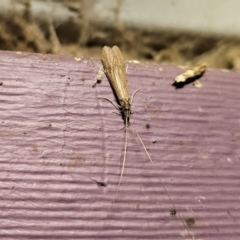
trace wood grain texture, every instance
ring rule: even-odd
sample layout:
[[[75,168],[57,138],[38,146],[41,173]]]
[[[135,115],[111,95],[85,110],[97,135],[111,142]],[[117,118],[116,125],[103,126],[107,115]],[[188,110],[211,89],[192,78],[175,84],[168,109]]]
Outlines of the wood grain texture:
[[[138,88],[142,88],[135,96],[132,108],[136,113],[132,115],[132,120],[150,153],[155,165],[150,164],[136,136],[130,127],[126,166],[119,193],[116,201],[110,210],[118,182],[121,169],[124,144],[124,123],[120,116],[112,113],[114,109],[110,103],[97,97],[115,98],[105,75],[102,83],[91,88],[99,68],[100,60],[84,59],[77,61],[73,57],[9,52],[0,51],[0,58],[0,103],[1,124],[0,139],[1,148],[0,161],[0,239],[98,239],[128,239],[190,239],[179,218],[170,214],[172,206],[159,180],[161,178],[183,219],[194,219],[195,223],[189,229],[196,239],[232,239],[239,239],[240,205],[240,104],[240,73],[217,70],[209,70],[201,77],[202,88],[195,88],[190,84],[180,89],[176,89],[171,85],[175,77],[185,70],[172,66],[128,63],[128,81],[131,94]]]

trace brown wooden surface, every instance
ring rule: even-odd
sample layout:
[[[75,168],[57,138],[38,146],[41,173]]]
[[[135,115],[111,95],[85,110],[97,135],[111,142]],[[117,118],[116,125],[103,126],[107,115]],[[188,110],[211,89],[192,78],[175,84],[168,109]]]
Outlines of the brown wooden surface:
[[[239,239],[240,203],[240,143],[240,73],[217,70],[208,70],[201,79],[202,88],[196,88],[189,84],[180,89],[176,89],[171,85],[175,77],[183,71],[180,67],[172,66],[128,63],[128,78],[131,93],[140,88],[133,101],[133,109],[132,122],[142,138],[154,162],[150,163],[134,131],[130,127],[126,166],[119,194],[112,207],[121,168],[124,144],[123,121],[119,115],[111,113],[116,110],[109,102],[98,97],[115,98],[105,75],[102,83],[92,88],[100,64],[100,60],[84,59],[78,61],[71,57],[9,52],[0,51],[0,108],[1,120],[0,143],[1,147],[0,164],[0,239],[192,239],[178,216],[172,216],[169,211],[174,208],[161,183],[162,180],[183,221],[194,219],[194,225],[189,227],[189,231],[195,239]]]

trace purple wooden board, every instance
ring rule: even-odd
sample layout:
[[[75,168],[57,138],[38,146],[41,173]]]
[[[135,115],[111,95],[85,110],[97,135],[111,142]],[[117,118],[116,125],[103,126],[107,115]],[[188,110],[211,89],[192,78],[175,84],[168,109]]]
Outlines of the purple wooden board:
[[[127,162],[119,193],[115,199],[115,193],[119,178],[123,156],[124,140],[123,121],[120,116],[112,113],[115,109],[109,102],[98,97],[114,98],[113,93],[105,76],[102,83],[92,88],[100,63],[92,59],[83,59],[77,62],[73,57],[7,52],[0,51],[0,80],[3,84],[0,88],[1,127],[0,136],[1,151],[0,160],[0,239],[175,239],[239,239],[240,205],[240,150],[239,146],[240,132],[240,93],[239,72],[225,72],[221,70],[208,70],[200,80],[203,84],[203,88],[195,88],[190,84],[181,89],[176,89],[171,85],[175,77],[184,71],[175,66],[136,64],[128,63],[128,76],[130,91],[142,88],[134,97],[132,109],[137,112],[132,115],[132,122],[142,138],[154,162],[150,163],[134,131],[130,128],[128,136]],[[187,230],[178,216],[173,216],[168,212],[174,208],[163,187],[162,180],[182,220],[193,219],[196,223]],[[96,182],[104,182],[106,186],[99,186]],[[150,128],[145,128],[148,123]]]

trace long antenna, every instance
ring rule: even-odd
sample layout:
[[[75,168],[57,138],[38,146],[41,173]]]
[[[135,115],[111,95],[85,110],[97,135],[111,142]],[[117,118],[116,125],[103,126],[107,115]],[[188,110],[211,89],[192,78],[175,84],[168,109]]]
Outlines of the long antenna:
[[[142,145],[152,165],[153,163],[152,159],[147,150],[144,143],[143,142],[139,134],[134,127],[132,123],[132,126]],[[170,195],[167,190],[161,178],[159,177],[158,177],[161,183],[163,188],[169,199],[175,210],[176,208],[176,207],[174,203],[174,202],[170,196]],[[190,232],[190,231],[184,222],[183,219],[178,211],[176,211],[177,216],[179,217],[183,225],[187,231],[189,235],[194,240],[195,240],[194,236]],[[157,176],[157,172],[154,168],[154,172],[156,173]]]

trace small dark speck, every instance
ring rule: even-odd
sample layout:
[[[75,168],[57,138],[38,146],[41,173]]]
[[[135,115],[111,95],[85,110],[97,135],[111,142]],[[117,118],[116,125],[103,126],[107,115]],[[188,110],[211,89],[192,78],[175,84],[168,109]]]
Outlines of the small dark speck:
[[[97,186],[102,187],[106,187],[106,183],[97,181],[96,180]]]
[[[195,221],[194,218],[187,218],[186,220],[186,224],[189,226],[187,227],[191,227],[195,225]]]
[[[3,82],[0,82],[0,86],[4,85],[3,84]]]
[[[52,126],[52,124],[49,124],[49,128],[53,127]]]
[[[183,141],[179,141],[179,145],[183,146],[184,144],[184,142]]]
[[[24,132],[22,133],[26,135],[28,133]]]
[[[61,77],[67,76],[64,74],[60,74]]]
[[[155,144],[156,142],[156,140],[153,140],[152,143]]]
[[[170,211],[170,215],[175,216],[177,212],[176,209],[170,209],[169,213]]]
[[[150,124],[146,124],[146,128],[149,129],[150,128]]]
[[[82,81],[84,82],[85,80],[84,76],[81,80]]]
[[[16,186],[12,186],[12,189],[16,188],[14,187]]]

